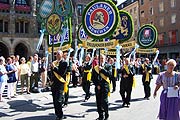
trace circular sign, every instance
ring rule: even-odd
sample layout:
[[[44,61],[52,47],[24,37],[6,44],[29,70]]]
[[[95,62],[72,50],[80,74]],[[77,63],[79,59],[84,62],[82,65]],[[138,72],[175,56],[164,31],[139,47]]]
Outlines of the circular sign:
[[[61,16],[68,16],[72,15],[72,1],[70,0],[56,0],[55,3],[55,9],[57,13]]]
[[[89,36],[88,36],[84,30],[83,26],[81,25],[83,24],[81,24],[78,29],[77,35],[79,40],[82,41],[89,41],[94,40]]]
[[[118,26],[117,27],[114,33],[113,34],[111,39],[115,39],[120,41],[121,42],[127,41],[128,40],[132,37],[134,29],[134,26],[132,16],[127,12],[123,10],[120,10],[119,13],[119,17],[120,17]]]
[[[52,14],[52,16],[51,14],[47,20],[46,26],[47,30],[50,35],[55,35],[60,31],[61,25],[61,21],[60,17],[56,14]]]
[[[104,0],[97,0],[99,1],[94,1],[88,4],[84,10],[82,18],[83,18],[82,24],[83,22],[83,27],[86,33],[91,37],[97,39],[102,39],[108,37],[113,33],[117,26],[119,17],[118,10],[117,8],[112,1]]]
[[[39,13],[42,18],[46,18],[51,14],[54,9],[54,1],[52,0],[44,0],[41,5],[39,11]]]
[[[143,26],[142,26],[138,32],[138,36],[137,41],[139,45],[143,48],[150,48],[154,46],[157,41],[157,34],[158,34],[156,29],[153,25],[147,24]]]

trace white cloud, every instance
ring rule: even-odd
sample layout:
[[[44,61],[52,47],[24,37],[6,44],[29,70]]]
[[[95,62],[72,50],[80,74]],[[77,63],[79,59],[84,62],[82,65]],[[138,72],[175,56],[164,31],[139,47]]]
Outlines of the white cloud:
[[[116,4],[118,5],[124,2],[125,1],[127,0],[117,0],[118,3]]]

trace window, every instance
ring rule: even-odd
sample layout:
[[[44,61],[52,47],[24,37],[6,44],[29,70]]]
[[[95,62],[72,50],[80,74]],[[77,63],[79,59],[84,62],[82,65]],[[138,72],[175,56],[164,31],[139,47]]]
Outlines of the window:
[[[18,33],[29,33],[29,22],[23,21],[17,21],[15,24],[15,32]]]
[[[171,22],[172,24],[176,23],[176,14],[173,14],[171,17]]]
[[[0,0],[1,3],[5,3],[9,4],[9,0]]]
[[[19,5],[28,5],[28,0],[16,0],[16,4]]]
[[[8,22],[6,21],[0,20],[0,32],[8,32]]]
[[[142,17],[146,16],[144,15],[144,11],[141,11],[141,17]]]
[[[173,30],[169,31],[169,40],[170,44],[176,44],[177,38],[177,31],[176,30]]]
[[[77,7],[77,10],[78,16],[82,16],[83,7],[84,6],[79,4]]]
[[[29,33],[29,23],[27,23],[29,22],[25,23],[25,33]]]
[[[23,33],[24,31],[24,22],[22,20],[20,23],[20,33]]]
[[[171,7],[174,8],[176,3],[175,4],[175,0],[171,0]]]
[[[130,9],[130,13],[132,16],[132,9]]]
[[[8,32],[8,22],[6,20],[4,23],[4,32]]]
[[[18,33],[19,33],[19,22],[16,22],[15,25],[15,32]]]
[[[134,13],[138,12],[137,11],[137,8],[135,6],[134,8]]]
[[[137,19],[134,19],[134,25],[137,25]]]
[[[164,10],[164,5],[163,1],[159,3],[159,12],[163,12]]]
[[[164,25],[164,17],[162,17],[159,22],[160,26],[163,27]]]
[[[124,8],[124,4],[121,4],[121,8]]]
[[[141,5],[145,4],[144,3],[144,0],[141,0]]]
[[[150,10],[150,14],[153,15],[153,8],[151,6]]]
[[[0,20],[0,32],[3,32],[3,20]]]
[[[163,45],[165,40],[164,39],[164,33],[160,33],[158,36],[158,43],[159,45]]]

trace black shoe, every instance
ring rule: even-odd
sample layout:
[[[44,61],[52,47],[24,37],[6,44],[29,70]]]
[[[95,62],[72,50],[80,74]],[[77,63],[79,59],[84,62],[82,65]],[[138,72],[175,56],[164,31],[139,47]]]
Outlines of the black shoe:
[[[125,107],[125,103],[123,101],[122,107]]]
[[[65,104],[62,104],[64,105],[61,107],[65,108],[69,105]]]
[[[105,119],[103,120],[108,120],[109,116],[109,114],[105,114]]]
[[[67,118],[68,117],[64,116],[60,118],[58,117],[57,116],[55,120],[62,120]]]
[[[103,120],[103,118],[99,117],[95,120]]]
[[[64,116],[59,120],[65,119],[68,117]]]

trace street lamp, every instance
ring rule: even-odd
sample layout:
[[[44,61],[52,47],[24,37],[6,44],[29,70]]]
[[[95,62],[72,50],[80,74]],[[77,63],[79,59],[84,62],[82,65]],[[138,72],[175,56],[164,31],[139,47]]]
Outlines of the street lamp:
[[[13,44],[14,39],[12,37],[10,40],[11,44]]]

